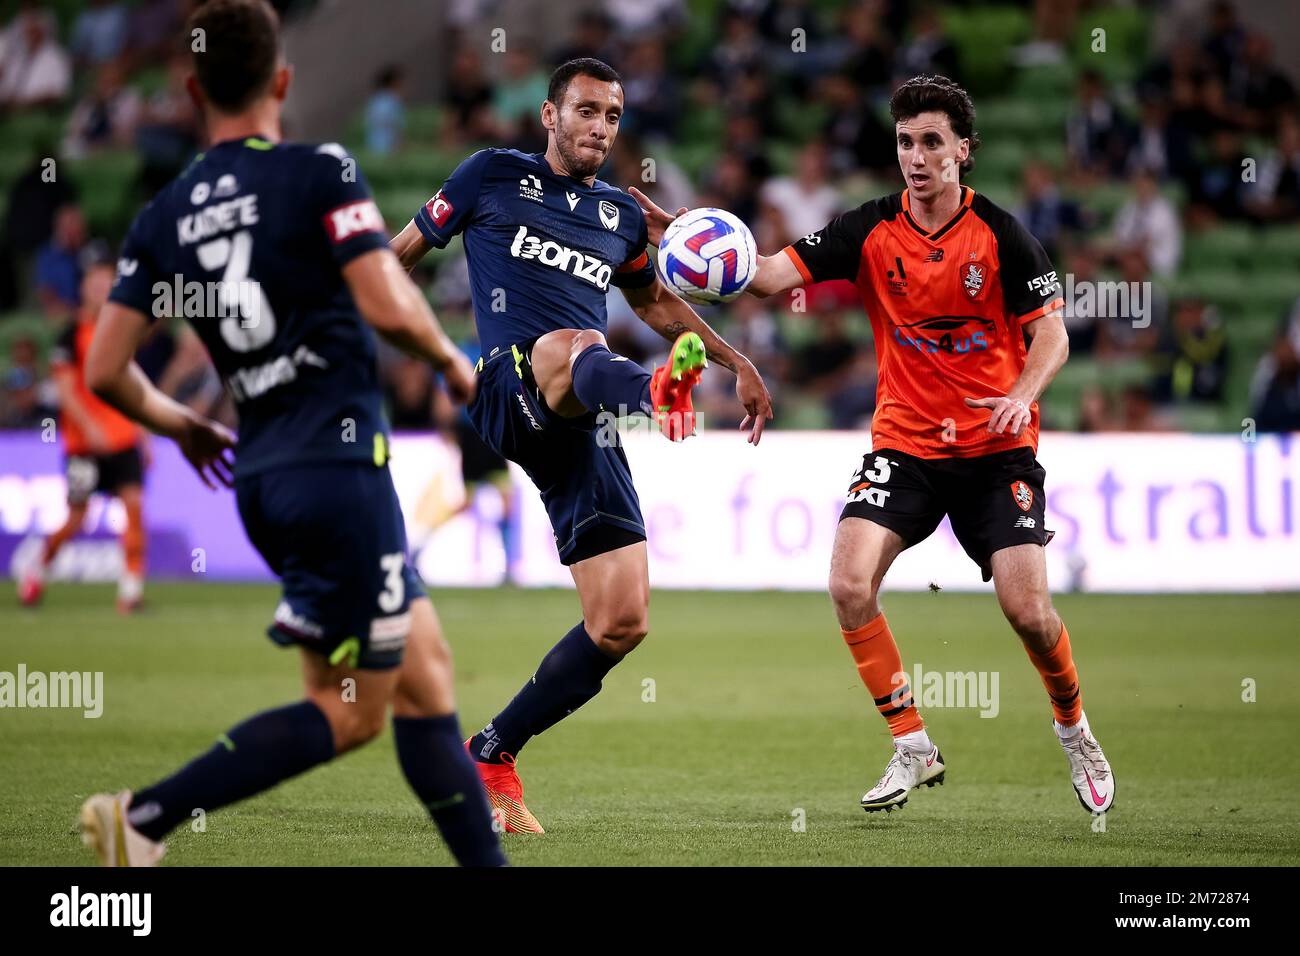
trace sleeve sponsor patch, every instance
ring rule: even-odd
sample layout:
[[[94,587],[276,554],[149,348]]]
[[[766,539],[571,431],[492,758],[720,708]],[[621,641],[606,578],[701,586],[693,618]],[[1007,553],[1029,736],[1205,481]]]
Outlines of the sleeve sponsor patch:
[[[453,205],[443,194],[441,190],[426,203],[425,209],[435,227],[443,228],[454,211]]]
[[[364,199],[348,203],[332,210],[326,214],[323,220],[332,242],[336,244],[344,242],[357,235],[370,232],[385,232],[385,225],[381,214],[373,199]]]

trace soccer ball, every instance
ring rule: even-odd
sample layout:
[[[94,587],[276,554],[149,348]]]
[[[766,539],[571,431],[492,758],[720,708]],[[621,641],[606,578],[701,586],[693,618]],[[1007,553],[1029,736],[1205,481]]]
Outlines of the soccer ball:
[[[665,231],[659,249],[658,267],[665,283],[682,297],[700,304],[726,303],[738,297],[752,280],[757,270],[757,251],[752,233],[740,219],[725,210],[705,207],[692,210],[674,220]]]

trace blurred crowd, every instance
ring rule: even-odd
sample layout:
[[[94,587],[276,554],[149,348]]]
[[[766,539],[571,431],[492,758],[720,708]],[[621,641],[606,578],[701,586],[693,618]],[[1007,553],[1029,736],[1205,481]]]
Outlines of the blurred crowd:
[[[884,106],[896,84],[919,73],[941,73],[964,81],[956,46],[946,34],[940,8],[877,0],[828,8],[811,0],[727,0],[718,4],[712,42],[692,49],[686,29],[693,15],[681,0],[594,5],[563,41],[545,48],[516,41],[498,58],[480,44],[451,42],[439,139],[468,153],[484,143],[540,151],[546,142],[536,114],[551,66],[572,56],[595,56],[617,66],[625,80],[626,108],[614,154],[600,177],[619,186],[638,184],[664,207],[711,205],[732,210],[752,227],[761,253],[770,255],[868,196],[900,188],[892,131]],[[1084,388],[1068,424],[1083,430],[1149,430],[1177,426],[1171,410],[1186,404],[1217,407],[1227,399],[1229,347],[1218,308],[1200,298],[1167,292],[1181,265],[1185,231],[1200,233],[1227,223],[1300,223],[1300,103],[1266,36],[1243,28],[1230,2],[1207,4],[1206,17],[1142,67],[1136,82],[1116,89],[1095,70],[1080,71],[1059,137],[1066,148],[1057,166],[1026,155],[1013,211],[1046,248],[1062,275],[1074,275],[1067,315],[1073,356],[1141,367],[1140,374],[1120,389]],[[830,282],[800,301],[777,303],[746,298],[706,316],[765,371],[788,424],[860,429],[874,407],[874,351],[854,290]],[[1260,360],[1251,391],[1251,411],[1262,429],[1300,429],[1300,382],[1295,371],[1300,325],[1299,301]],[[1021,64],[1064,62],[1077,4],[1043,0],[1032,5],[1035,36],[1013,54]],[[389,73],[366,111],[367,144],[382,152],[402,149],[402,87]],[[611,336],[633,357],[648,360],[664,348],[614,293],[610,296]],[[435,300],[444,311],[469,308],[463,262],[451,260],[430,278]],[[1091,282],[1141,283],[1143,314],[1106,315]],[[825,123],[794,140],[778,114],[779,91],[820,110]],[[717,375],[702,405],[715,426],[738,418],[726,375]],[[1078,197],[1106,184],[1122,184],[1127,196],[1112,216],[1103,216]],[[464,37],[471,37],[491,2],[457,4]],[[772,144],[788,138],[788,169],[774,169]],[[708,160],[688,172],[685,155],[704,141]],[[1247,142],[1265,147],[1253,153],[1253,176],[1242,176]],[[709,130],[696,121],[712,107],[721,125]]]
[[[465,155],[485,144],[544,150],[538,112],[553,65],[573,56],[597,56],[623,73],[626,105],[620,138],[601,178],[620,186],[639,185],[665,208],[710,205],[731,209],[751,226],[762,254],[771,254],[862,200],[901,188],[886,103],[896,84],[919,73],[941,73],[966,83],[957,45],[945,30],[945,7],[884,0],[837,4],[808,0],[716,0],[701,44],[698,8],[682,0],[609,0],[589,6],[564,37],[516,29],[500,55],[483,42],[497,0],[450,0],[437,137],[440,148]],[[1300,103],[1266,36],[1243,26],[1230,2],[1215,2],[1124,85],[1086,68],[1079,72],[1056,140],[1065,146],[1060,162],[1025,154],[1010,207],[1071,279],[1067,315],[1073,358],[1140,368],[1122,390],[1085,387],[1065,425],[1091,431],[1171,428],[1184,404],[1222,405],[1228,398],[1229,342],[1221,309],[1195,296],[1168,292],[1183,263],[1186,237],[1232,224],[1300,224]],[[90,156],[103,147],[134,147],[143,159],[143,195],[175,173],[195,147],[197,136],[175,37],[189,4],[183,0],[89,3],[62,38],[46,12],[29,3],[0,31],[0,109],[7,113],[71,107],[59,148],[65,156]],[[864,428],[874,407],[875,358],[868,325],[851,286],[827,282],[796,301],[741,299],[705,316],[765,372],[785,427]],[[11,276],[0,267],[0,312],[33,300],[49,323],[67,322],[78,308],[78,279],[87,262],[111,254],[107,244],[89,235],[75,195],[42,180],[34,167],[11,186],[1,240]],[[1260,429],[1300,429],[1300,305],[1297,301],[1258,360],[1248,403]],[[414,109],[405,72],[397,64],[381,71],[358,114],[363,155],[385,157],[409,151],[408,118]],[[414,362],[385,351],[382,365],[394,425],[412,429],[447,423],[434,376]],[[0,424],[21,428],[40,418],[49,395],[34,342],[12,340],[0,400]],[[1079,12],[1073,0],[1032,0],[1033,37],[1012,53],[1019,65],[1065,63]],[[417,272],[440,314],[470,342],[468,284],[463,256],[441,255]],[[666,349],[614,292],[610,299],[610,346],[646,363]],[[199,370],[192,335],[162,327],[192,400],[220,408],[220,387]],[[1100,314],[1090,282],[1144,282],[1147,323]],[[722,427],[739,418],[727,374],[708,375],[700,404],[707,424]],[[1113,216],[1100,213],[1085,198],[1105,186],[1126,191]],[[154,64],[150,90],[133,81]]]

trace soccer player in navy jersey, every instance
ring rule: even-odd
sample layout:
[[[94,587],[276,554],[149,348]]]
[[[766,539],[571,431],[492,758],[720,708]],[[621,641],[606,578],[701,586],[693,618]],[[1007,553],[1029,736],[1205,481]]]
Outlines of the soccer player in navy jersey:
[[[164,835],[199,808],[208,812],[252,796],[375,738],[391,704],[396,750],[406,778],[462,865],[505,864],[478,774],[463,750],[454,701],[450,655],[430,601],[407,561],[404,524],[390,474],[372,328],[394,344],[440,369],[452,392],[464,401],[474,394],[473,368],[447,337],[388,247],[383,221],[355,164],[339,147],[281,143],[280,114],[292,72],[281,60],[277,15],[265,0],[210,0],[192,15],[186,35],[204,35],[204,49],[194,53],[189,89],[205,116],[211,146],[137,216],[124,243],[114,286],[90,347],[86,379],[96,394],[128,416],[175,441],[206,483],[233,485],[247,535],[283,583],[283,596],[267,634],[280,645],[301,647],[306,699],[247,719],[177,773],[141,791],[94,795],[82,807],[83,835],[106,865],[152,865],[162,856]],[[151,385],[131,358],[155,319],[179,312],[189,317],[236,401],[240,419],[238,442],[227,430],[171,400]]]
[[[648,630],[648,566],[644,524],[626,458],[601,416],[653,415],[668,438],[678,441],[694,431],[691,391],[708,358],[734,372],[750,441],[756,444],[771,413],[770,397],[756,369],[660,282],[648,254],[645,216],[630,194],[596,179],[617,136],[625,95],[617,72],[598,59],[576,59],[555,70],[540,115],[549,140],[544,154],[487,148],[467,158],[391,244],[405,267],[411,268],[429,251],[462,234],[469,267],[473,305],[483,356],[478,365],[478,394],[468,410],[475,429],[492,449],[523,467],[539,490],[553,528],[560,561],[571,568],[584,617],[548,652],[519,693],[468,745],[507,832],[543,832],[525,805],[515,762],[526,741],[563,719],[597,694],[605,674],[642,641]],[[674,344],[665,365],[651,373],[605,347],[606,292],[617,285],[640,318]]]

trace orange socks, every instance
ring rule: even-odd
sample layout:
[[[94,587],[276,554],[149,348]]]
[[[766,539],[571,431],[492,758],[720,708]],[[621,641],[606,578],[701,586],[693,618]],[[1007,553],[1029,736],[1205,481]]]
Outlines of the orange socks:
[[[42,554],[42,565],[48,567],[65,543],[76,535],[80,529],[82,520],[79,516],[74,522],[71,517],[65,524],[54,532],[46,539]]]
[[[1055,646],[1045,654],[1039,654],[1026,648],[1029,658],[1039,672],[1043,683],[1051,700],[1055,719],[1061,726],[1070,726],[1078,722],[1082,711],[1077,671],[1073,661],[1068,633],[1063,623],[1061,633]]]
[[[126,511],[127,515],[127,524],[121,536],[121,542],[124,553],[124,561],[127,572],[138,577],[143,577],[145,568],[146,538],[141,509],[128,507]]]
[[[896,737],[924,729],[924,724],[913,703],[912,695],[895,641],[883,614],[854,630],[841,632],[855,660],[861,679],[871,694],[880,713],[887,721],[892,735]]]

